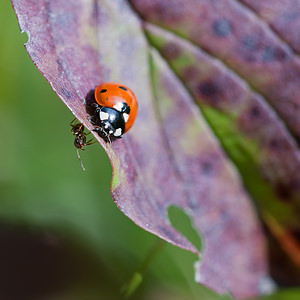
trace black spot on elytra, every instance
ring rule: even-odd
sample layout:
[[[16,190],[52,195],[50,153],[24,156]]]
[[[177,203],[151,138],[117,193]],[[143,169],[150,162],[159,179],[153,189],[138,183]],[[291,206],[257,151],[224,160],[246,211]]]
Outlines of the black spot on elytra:
[[[128,89],[122,86],[119,86],[119,88],[124,90],[127,91]]]
[[[232,32],[233,27],[232,26],[231,22],[227,19],[223,18],[218,20],[213,23],[213,31],[217,36],[221,37],[225,37],[229,36]]]
[[[102,93],[108,92],[107,91],[107,89],[103,89],[99,92]]]

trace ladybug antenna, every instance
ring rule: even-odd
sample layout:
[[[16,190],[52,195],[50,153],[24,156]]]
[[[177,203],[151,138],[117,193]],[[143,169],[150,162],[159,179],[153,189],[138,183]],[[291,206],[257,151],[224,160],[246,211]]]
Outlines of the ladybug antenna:
[[[85,168],[83,164],[78,150],[80,149],[77,149],[77,155],[80,162],[81,166],[83,170],[84,172],[85,170]]]

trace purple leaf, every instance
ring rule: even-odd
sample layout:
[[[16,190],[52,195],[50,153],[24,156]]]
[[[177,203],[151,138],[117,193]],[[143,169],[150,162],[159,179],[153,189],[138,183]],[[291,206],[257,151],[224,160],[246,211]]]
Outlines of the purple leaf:
[[[241,0],[242,4],[243,3],[264,19],[279,36],[279,37],[288,42],[291,47],[297,52],[300,53],[300,37],[298,33],[300,24],[300,2],[293,0],[273,0],[272,2],[268,1],[252,0]]]
[[[232,123],[241,122],[242,137],[254,141],[264,138],[256,133],[245,113],[249,108],[254,116],[261,113],[270,128],[276,127],[291,149],[289,153],[298,155],[292,138],[260,96],[250,91],[241,80],[213,59],[204,59],[191,44],[187,46],[175,37],[142,21],[127,2],[106,0],[98,1],[12,0],[22,30],[28,33],[29,39],[26,48],[33,61],[58,95],[75,115],[90,130],[94,129],[88,120],[85,102],[88,93],[101,83],[107,81],[119,82],[128,86],[134,91],[139,102],[138,117],[132,129],[121,139],[107,145],[99,136],[95,136],[108,153],[113,166],[112,195],[118,207],[139,226],[175,245],[193,252],[198,253],[194,245],[172,227],[168,218],[167,211],[170,205],[182,207],[190,216],[195,227],[203,238],[204,248],[196,267],[196,280],[221,293],[229,292],[238,298],[254,297],[266,291],[268,277],[264,238],[249,196],[236,169],[223,150],[195,102],[207,101],[207,107],[216,107],[225,115],[235,114]],[[235,4],[231,12],[231,1],[226,1],[217,9],[206,1],[198,2],[200,7],[195,7],[195,1],[130,1],[136,10],[148,21],[177,33],[216,55],[242,75],[272,100],[273,105],[280,109],[279,99],[282,95],[282,84],[278,82],[285,75],[272,76],[285,63],[291,52],[271,35],[265,35],[275,48],[273,55],[267,54],[268,59],[282,59],[274,67],[260,63],[245,62],[246,52],[233,51],[241,37],[232,35],[232,31],[246,21],[250,23],[248,31],[254,30],[264,34],[256,21],[251,20],[249,14],[240,15],[241,4]],[[279,110],[295,134],[299,128],[294,111]],[[194,90],[197,76],[203,76],[202,97],[196,95]],[[230,88],[222,94],[218,93],[211,83],[215,80],[217,88],[221,87],[223,77],[225,86],[231,82]],[[207,62],[207,73],[197,73],[203,59]],[[215,111],[207,109],[202,110],[208,122]],[[232,111],[233,103],[229,101],[240,101],[239,112]],[[172,64],[181,53],[186,53],[186,60]],[[144,25],[149,40],[161,53],[151,47],[145,38]],[[290,60],[290,67],[296,71],[296,60]],[[182,73],[182,66],[189,67],[190,72]],[[254,61],[263,53],[254,52]],[[275,93],[269,87],[277,84]],[[223,138],[216,128],[211,124],[216,133]],[[223,120],[220,115],[215,115],[218,121]],[[199,20],[193,20],[196,11]],[[155,35],[160,38],[161,43],[157,42]],[[226,41],[229,35],[232,43]],[[293,78],[292,85],[298,81]]]

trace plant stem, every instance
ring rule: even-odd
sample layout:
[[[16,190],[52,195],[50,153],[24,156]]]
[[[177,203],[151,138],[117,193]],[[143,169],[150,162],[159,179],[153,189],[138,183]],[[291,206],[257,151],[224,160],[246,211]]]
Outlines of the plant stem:
[[[157,238],[154,242],[147,255],[140,267],[134,272],[131,278],[128,283],[123,286],[121,290],[121,294],[122,294],[124,299],[130,299],[142,282],[143,280],[143,276],[146,272],[155,258],[156,258],[158,254],[160,254],[164,247],[166,243],[166,242],[161,239]]]

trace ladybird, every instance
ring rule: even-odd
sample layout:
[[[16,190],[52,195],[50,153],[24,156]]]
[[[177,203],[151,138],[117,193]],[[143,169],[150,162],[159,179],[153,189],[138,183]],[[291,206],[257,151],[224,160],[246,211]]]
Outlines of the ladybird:
[[[95,127],[94,131],[98,131],[101,136],[105,135],[108,137],[112,136],[117,138],[121,138],[123,134],[127,132],[132,126],[136,118],[138,107],[137,100],[132,90],[125,86],[117,83],[104,83],[96,87],[95,92],[96,107],[95,114],[95,118],[98,122],[94,120]]]

